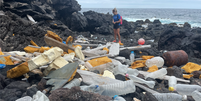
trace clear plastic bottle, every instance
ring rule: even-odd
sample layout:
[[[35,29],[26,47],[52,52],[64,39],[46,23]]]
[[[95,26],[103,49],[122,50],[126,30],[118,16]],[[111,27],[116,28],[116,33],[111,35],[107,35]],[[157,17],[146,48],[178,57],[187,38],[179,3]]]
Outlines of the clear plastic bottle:
[[[47,88],[42,91],[44,94],[48,93],[51,89],[53,87],[49,87]]]
[[[149,77],[152,78],[156,79],[154,78],[156,78],[165,76],[167,73],[167,72],[166,68],[162,68],[162,69],[156,71],[148,74],[148,75],[145,76],[145,79]]]
[[[175,93],[157,93],[153,94],[156,98],[158,101],[180,101],[188,99],[187,98]]]
[[[135,76],[139,75],[139,71],[137,69],[127,68],[127,70],[126,74],[130,75],[134,75]]]
[[[126,81],[118,83],[104,85],[100,85],[100,89],[103,89],[102,95],[113,97],[115,95],[122,95],[135,92],[136,89],[133,81],[131,80],[127,80],[129,81]]]
[[[135,58],[134,51],[131,51],[130,57],[131,65],[133,63]]]
[[[114,101],[126,101],[123,97],[116,95],[113,97]]]
[[[155,84],[155,81],[147,81],[143,79],[137,77],[133,75],[126,75],[127,77],[135,82],[145,84],[149,87],[152,88],[154,88]]]
[[[174,88],[177,83],[177,80],[175,76],[170,76],[169,81],[168,79],[169,91],[174,91]]]
[[[161,57],[156,57],[146,60],[145,64],[146,64],[147,67],[151,67],[155,65],[158,67],[162,67],[164,64],[164,59]]]
[[[184,95],[191,96],[192,92],[194,92],[196,90],[201,91],[201,86],[197,85],[193,85],[181,84],[176,84],[175,87],[175,89],[179,94]]]
[[[81,82],[82,82],[82,78],[76,78],[74,79],[63,87],[64,88],[69,88],[70,89],[75,86],[80,86]]]
[[[201,93],[198,91],[196,90],[191,94],[194,100],[197,101],[201,101]]]
[[[81,90],[90,92],[97,93],[101,95],[103,91],[104,90],[99,87],[101,86],[95,85],[92,85],[88,86],[80,86],[80,88]]]

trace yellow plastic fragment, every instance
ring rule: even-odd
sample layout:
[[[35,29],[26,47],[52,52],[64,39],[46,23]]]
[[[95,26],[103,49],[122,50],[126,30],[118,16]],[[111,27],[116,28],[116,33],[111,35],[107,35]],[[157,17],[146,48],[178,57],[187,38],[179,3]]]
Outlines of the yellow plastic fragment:
[[[201,79],[201,75],[200,74],[199,79]]]
[[[33,46],[37,46],[38,48],[38,46],[32,39],[30,42]]]
[[[101,58],[97,58],[87,61],[88,62],[94,67],[97,66],[111,62],[113,61],[107,57],[99,57]]]
[[[0,57],[0,64],[10,65],[14,65],[14,64],[10,58],[12,56],[7,56],[3,57]],[[0,51],[0,55],[4,55],[2,51]]]
[[[78,69],[76,69],[71,76],[68,81],[69,82],[73,79],[76,74],[77,70]]]
[[[155,56],[144,56],[144,55],[140,57],[144,60],[145,60],[153,58]]]
[[[46,36],[50,37],[61,42],[63,42],[63,40],[55,33],[51,31],[47,31],[47,32]]]
[[[49,48],[51,47],[41,47],[39,50],[40,53],[44,53],[43,52],[48,50],[54,47]]]
[[[145,64],[146,60],[138,60],[132,63],[130,68],[134,69],[143,67],[147,66]]]
[[[107,51],[107,54],[109,54],[109,49],[105,47],[102,49]]]
[[[150,69],[146,72],[153,72],[158,70],[158,67],[155,65],[151,67],[148,68]]]
[[[194,76],[192,75],[194,74],[189,74],[191,75],[183,75],[183,78],[189,79]]]
[[[123,43],[119,43],[119,45],[125,45]]]
[[[74,37],[70,36],[66,39],[66,44],[72,43],[73,42],[73,38]]]
[[[73,50],[69,49],[68,48],[68,52],[69,54],[73,52],[75,53]],[[81,47],[82,50],[82,46],[80,45],[73,45],[74,48],[79,47],[77,46]]]
[[[24,48],[25,52],[30,53],[38,52],[39,50],[39,48],[35,48],[28,46]]]
[[[29,72],[28,63],[26,62],[23,63],[7,71],[7,77],[10,78],[16,78],[22,76],[24,74]]]
[[[194,71],[199,71],[201,68],[201,66],[197,64],[190,62],[189,61],[186,65],[181,68],[182,69],[183,69],[188,73],[192,73]]]

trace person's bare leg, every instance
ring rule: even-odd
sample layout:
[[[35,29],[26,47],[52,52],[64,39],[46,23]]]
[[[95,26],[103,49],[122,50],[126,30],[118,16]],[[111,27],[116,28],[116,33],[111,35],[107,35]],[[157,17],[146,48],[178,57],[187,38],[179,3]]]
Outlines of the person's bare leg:
[[[113,42],[115,41],[116,42],[117,33],[117,29],[113,29],[114,31],[114,38],[115,38]]]
[[[120,32],[120,28],[117,29],[117,33],[119,41],[120,43],[121,41]]]

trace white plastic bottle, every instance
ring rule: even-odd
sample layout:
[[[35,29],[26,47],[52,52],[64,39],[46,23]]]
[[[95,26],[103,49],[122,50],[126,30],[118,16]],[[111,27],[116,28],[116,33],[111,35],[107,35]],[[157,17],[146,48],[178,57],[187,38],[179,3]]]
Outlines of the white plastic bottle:
[[[158,67],[162,67],[164,64],[164,59],[161,57],[156,57],[146,60],[145,64],[146,64],[147,67],[151,67],[155,65]]]
[[[132,75],[136,76],[139,75],[139,71],[137,69],[127,68],[127,70],[126,74]]]
[[[113,97],[114,101],[126,101],[123,97],[116,95]]]
[[[201,91],[201,86],[197,85],[193,85],[183,84],[176,84],[175,87],[175,89],[179,94],[184,95],[191,96],[192,92],[194,92],[196,90]]]
[[[130,57],[131,65],[133,63],[135,58],[134,51],[131,51]]]
[[[161,68],[163,69],[160,69],[154,72],[150,73],[149,74],[145,76],[145,79],[149,77],[155,79],[156,78],[165,76],[167,73],[167,72],[166,68]]]
[[[82,81],[82,79],[80,78],[76,78],[74,79],[63,87],[64,88],[69,88],[70,89],[75,86],[80,86],[80,84]]]
[[[126,75],[127,77],[135,82],[145,84],[149,87],[152,88],[154,88],[155,84],[155,81],[147,81],[143,79],[137,77],[133,75]]]
[[[185,100],[188,98],[186,96],[182,96],[178,94],[174,93],[154,93],[156,94],[152,94],[155,96],[158,101],[180,101]]]
[[[177,80],[175,76],[170,76],[169,81],[168,79],[169,91],[174,91],[174,88],[177,83]]]
[[[100,89],[103,89],[102,95],[113,97],[115,95],[122,95],[135,92],[136,89],[133,81],[131,80],[127,80],[129,81],[125,81],[120,83],[109,84],[105,85],[100,85]]]
[[[197,101],[201,101],[201,93],[198,91],[196,90],[191,94],[194,100]]]

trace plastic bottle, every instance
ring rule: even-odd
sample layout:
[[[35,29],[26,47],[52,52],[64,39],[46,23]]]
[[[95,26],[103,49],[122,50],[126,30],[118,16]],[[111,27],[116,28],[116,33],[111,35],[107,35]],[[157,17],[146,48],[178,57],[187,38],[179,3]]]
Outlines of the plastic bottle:
[[[135,92],[136,89],[133,81],[131,80],[127,80],[129,81],[126,81],[118,83],[104,85],[100,85],[100,89],[102,90],[103,89],[102,95],[108,96],[112,97],[116,95],[122,95]]]
[[[176,84],[175,87],[175,89],[179,94],[184,95],[190,96],[192,93],[193,92],[196,90],[201,91],[201,86],[197,85],[193,85],[181,84]]]
[[[135,58],[134,51],[131,51],[130,57],[131,65],[133,63]]]
[[[127,70],[126,74],[137,76],[139,75],[139,71],[137,69],[127,68]]]
[[[123,97],[116,95],[113,97],[114,101],[126,101]]]
[[[197,101],[201,101],[201,93],[198,91],[196,90],[191,94],[194,100]]]
[[[151,67],[155,65],[158,67],[162,67],[164,64],[164,59],[160,57],[156,57],[146,60],[145,64],[146,64],[147,67]]]
[[[21,98],[20,98],[14,101],[32,101],[32,98],[30,96],[26,96]]]
[[[75,86],[80,86],[80,84],[82,81],[82,79],[80,78],[76,78],[74,79],[63,87],[64,88],[69,88],[70,89]]]
[[[50,91],[52,87],[49,87],[45,89],[41,92],[43,92],[45,94]]]
[[[169,81],[168,79],[169,91],[174,91],[174,88],[177,83],[177,80],[175,76],[170,76]]]
[[[148,75],[145,76],[145,79],[149,77],[152,78],[156,79],[154,78],[156,78],[165,76],[167,73],[167,72],[166,68],[162,68],[162,69],[156,71],[148,74]]]
[[[95,85],[92,85],[88,86],[80,86],[80,88],[81,90],[90,92],[97,93],[101,95],[103,91],[104,90],[99,87],[101,86]]]
[[[180,101],[185,100],[188,98],[186,96],[182,96],[178,94],[174,93],[154,93],[156,94],[152,94],[155,96],[158,101]]]
[[[135,82],[145,84],[149,87],[152,88],[154,88],[155,84],[155,82],[153,81],[147,81],[143,79],[137,77],[133,75],[126,75],[127,77]]]

